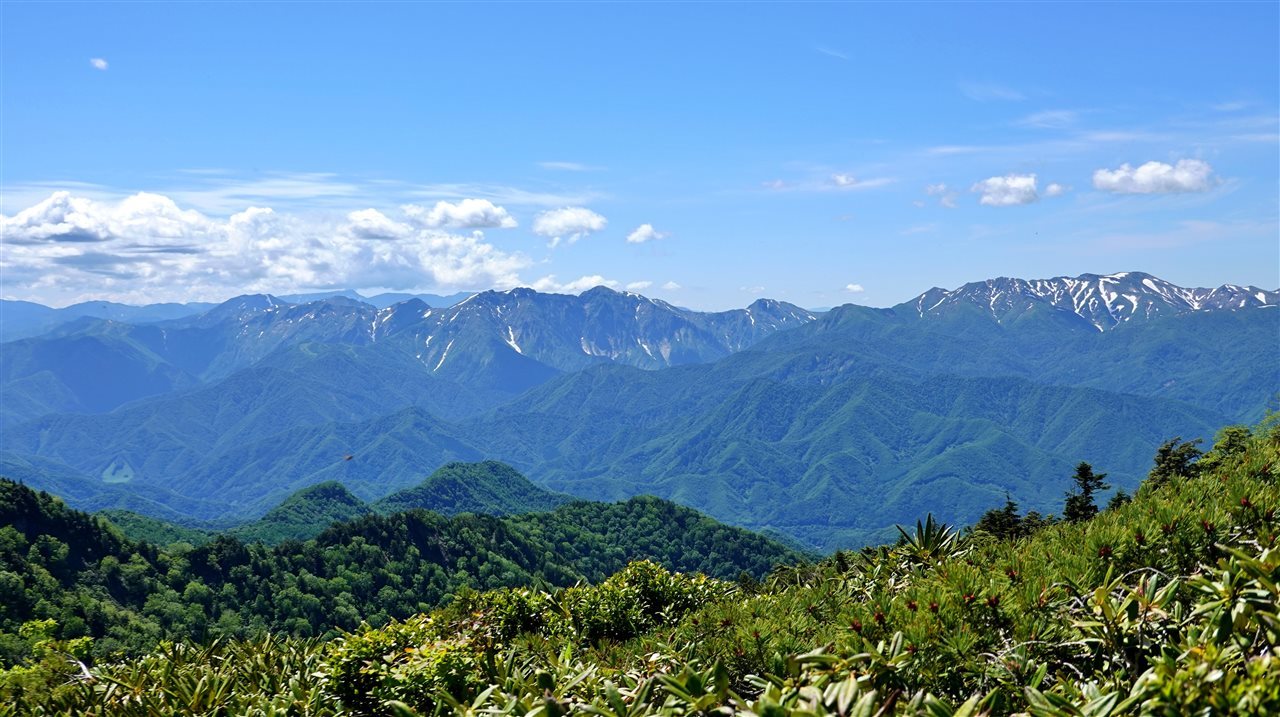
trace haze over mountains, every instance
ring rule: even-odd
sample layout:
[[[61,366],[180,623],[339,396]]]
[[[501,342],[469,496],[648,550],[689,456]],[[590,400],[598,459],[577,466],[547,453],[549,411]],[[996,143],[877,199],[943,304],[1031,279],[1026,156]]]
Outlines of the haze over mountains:
[[[416,484],[445,462],[493,459],[509,463],[544,487],[587,498],[612,500],[647,493],[678,501],[734,524],[778,531],[820,547],[860,544],[930,511],[951,522],[968,522],[1009,494],[1029,508],[1056,512],[1074,462],[1088,460],[1122,486],[1136,486],[1159,442],[1176,435],[1208,438],[1221,425],[1257,419],[1280,387],[1280,292],[1245,286],[1187,290],[1138,272],[1032,281],[1003,278],[932,291],[890,309],[845,305],[820,315],[783,302],[762,300],[737,311],[703,313],[600,286],[575,297],[522,290],[480,292],[444,308],[415,298],[381,307],[342,295],[300,304],[264,295],[240,297],[187,315],[155,319],[140,306],[130,320],[85,316],[3,346],[0,472],[62,495],[84,508],[124,507],[159,516],[210,519],[260,515],[299,488],[333,479],[367,502]]]

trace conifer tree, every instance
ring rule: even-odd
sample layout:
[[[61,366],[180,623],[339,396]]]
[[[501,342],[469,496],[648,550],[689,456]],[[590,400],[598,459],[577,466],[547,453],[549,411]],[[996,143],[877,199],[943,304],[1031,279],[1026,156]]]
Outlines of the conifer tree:
[[[1082,461],[1077,467],[1073,479],[1076,489],[1067,493],[1064,509],[1064,518],[1070,522],[1079,522],[1090,519],[1097,515],[1098,510],[1094,497],[1095,492],[1109,489],[1110,485],[1103,482],[1107,474],[1095,474],[1090,464]]]
[[[1157,451],[1153,467],[1149,473],[1147,480],[1154,488],[1166,484],[1173,476],[1194,477],[1198,471],[1197,462],[1204,453],[1198,447],[1200,439],[1184,442],[1179,435],[1162,444]]]
[[[1006,493],[1006,502],[1003,508],[987,510],[977,524],[976,528],[1002,539],[1021,537],[1022,533],[1021,518],[1018,512],[1018,505]]]

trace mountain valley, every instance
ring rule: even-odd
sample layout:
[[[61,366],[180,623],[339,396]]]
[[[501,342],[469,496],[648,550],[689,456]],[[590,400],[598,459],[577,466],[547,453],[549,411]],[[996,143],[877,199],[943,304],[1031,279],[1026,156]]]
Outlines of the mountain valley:
[[[1169,437],[1208,438],[1222,425],[1259,420],[1280,385],[1280,293],[1251,287],[1183,289],[1143,273],[1037,280],[995,279],[946,291],[936,288],[889,310],[847,305],[819,314],[765,299],[737,311],[701,313],[599,286],[576,297],[521,290],[476,293],[449,307],[431,307],[416,297],[382,308],[340,295],[296,305],[268,296],[239,297],[201,313],[144,324],[81,318],[45,334],[3,344],[4,434],[0,470],[35,487],[47,487],[88,510],[122,507],[163,517],[223,521],[259,516],[301,488],[334,480],[369,503],[411,486],[449,461],[504,460],[546,488],[601,501],[650,494],[684,503],[730,523],[790,536],[818,549],[858,545],[890,538],[893,525],[928,512],[967,523],[1008,495],[1039,511],[1054,510],[1075,462],[1089,459],[1125,489],[1138,485],[1156,445]]]

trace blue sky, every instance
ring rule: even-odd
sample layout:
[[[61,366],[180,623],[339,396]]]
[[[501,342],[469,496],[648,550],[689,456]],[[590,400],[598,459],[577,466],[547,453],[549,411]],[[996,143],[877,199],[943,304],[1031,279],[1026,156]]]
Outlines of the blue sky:
[[[441,4],[75,4],[3,3],[0,171],[5,296],[60,304],[91,297],[131,301],[216,300],[247,291],[289,292],[329,288],[450,291],[519,285],[572,292],[601,281],[700,309],[742,306],[762,294],[816,308],[847,302],[891,306],[930,288],[1003,275],[1031,278],[1142,269],[1183,285],[1280,285],[1280,97],[1277,4]]]

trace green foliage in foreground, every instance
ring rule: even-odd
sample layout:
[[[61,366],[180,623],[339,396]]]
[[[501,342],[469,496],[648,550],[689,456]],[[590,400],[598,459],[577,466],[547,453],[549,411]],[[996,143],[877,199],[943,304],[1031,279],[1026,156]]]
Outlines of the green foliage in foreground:
[[[202,649],[167,644],[146,658],[86,664],[87,646],[53,639],[36,640],[34,658],[0,677],[1,714],[400,715],[443,713],[474,715],[683,715],[692,713],[771,715],[926,715],[1027,714],[1039,717],[1089,715],[1277,714],[1280,702],[1280,549],[1276,545],[1280,499],[1280,434],[1272,431],[1229,451],[1217,451],[1207,468],[1140,489],[1134,499],[1080,523],[1057,522],[1021,539],[1001,540],[978,530],[965,535],[930,520],[904,531],[898,545],[837,556],[818,565],[776,570],[763,584],[674,574],[648,563],[634,564],[600,584],[550,591],[515,589],[463,594],[445,609],[376,627],[366,625],[324,643],[273,638],[218,642]]]

